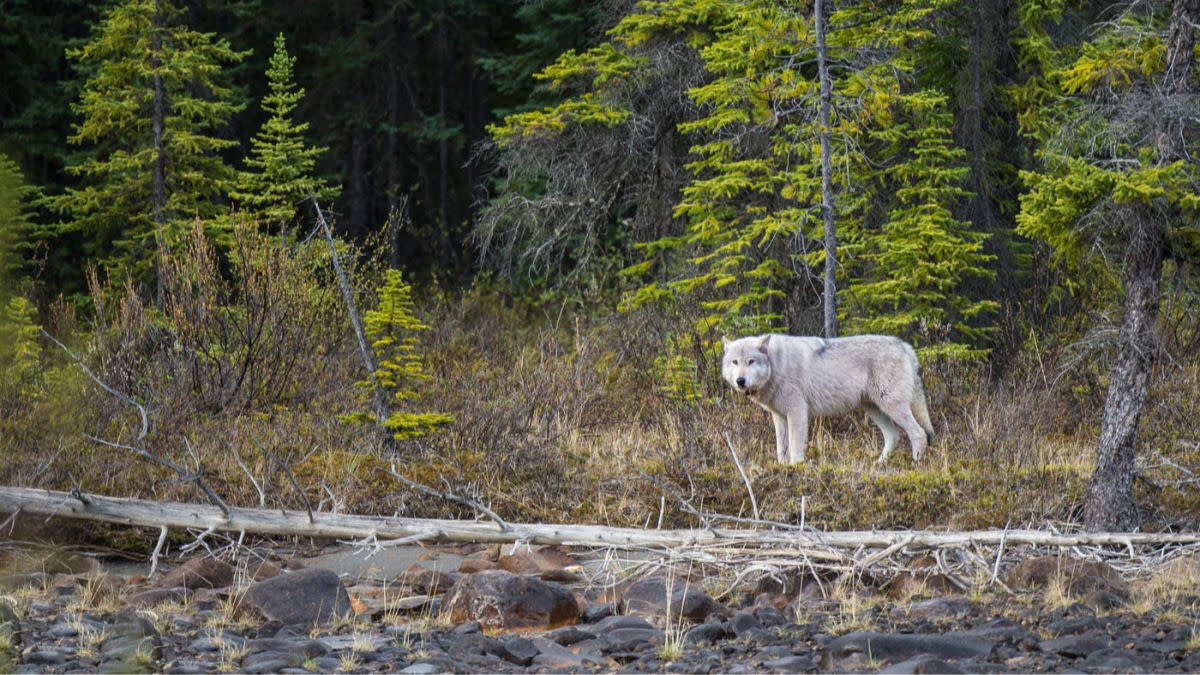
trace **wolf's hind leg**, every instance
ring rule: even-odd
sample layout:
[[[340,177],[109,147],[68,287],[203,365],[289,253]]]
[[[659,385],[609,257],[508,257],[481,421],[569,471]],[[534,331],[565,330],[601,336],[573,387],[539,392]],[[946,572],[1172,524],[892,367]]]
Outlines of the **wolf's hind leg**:
[[[878,402],[878,406],[894,425],[903,429],[909,440],[912,450],[913,461],[919,461],[925,453],[928,437],[925,431],[913,415],[910,402],[906,400],[885,399]]]
[[[900,436],[900,429],[893,423],[889,417],[873,404],[868,404],[865,406],[868,414],[874,423],[878,426],[882,433],[884,438],[884,447],[877,461],[881,464],[885,463]]]

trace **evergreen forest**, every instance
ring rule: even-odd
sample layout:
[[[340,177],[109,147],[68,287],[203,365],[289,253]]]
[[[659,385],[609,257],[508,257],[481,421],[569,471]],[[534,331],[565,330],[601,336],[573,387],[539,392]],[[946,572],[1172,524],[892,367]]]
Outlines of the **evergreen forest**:
[[[233,505],[470,519],[475,502],[512,521],[694,528],[699,512],[749,517],[751,485],[762,519],[827,529],[1043,527],[1162,531],[1196,529],[1200,516],[1200,0],[361,0],[0,0],[0,484],[187,501],[214,492]],[[722,339],[771,332],[828,337],[878,333],[906,339],[918,352],[937,442],[919,463],[901,449],[877,466],[881,436],[863,413],[813,421],[805,464],[777,464],[770,416],[721,380]]]

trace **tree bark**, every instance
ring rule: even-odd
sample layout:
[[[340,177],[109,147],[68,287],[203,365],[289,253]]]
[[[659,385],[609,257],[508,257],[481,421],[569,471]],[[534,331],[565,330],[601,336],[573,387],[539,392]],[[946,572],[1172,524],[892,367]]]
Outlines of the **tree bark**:
[[[819,133],[821,160],[821,206],[824,234],[824,334],[827,339],[837,337],[836,310],[836,286],[835,282],[837,242],[833,214],[832,173],[830,139],[832,86],[827,62],[825,0],[815,0],[814,13],[814,27],[818,60],[818,73],[820,85],[819,106]]]
[[[152,219],[155,231],[155,242],[158,253],[159,266],[164,259],[166,215],[166,188],[165,184],[166,164],[165,135],[165,95],[161,72],[162,66],[162,17],[160,3],[155,1],[151,30],[151,62],[153,95],[152,110],[152,128],[154,156],[152,167]],[[160,268],[156,273],[156,298],[161,306],[163,299],[163,272]]]
[[[332,232],[314,195],[310,194],[309,198],[313,204],[322,233],[331,251],[331,259],[337,276],[349,317],[363,361],[372,392],[377,424],[380,428],[390,415],[390,407],[385,393],[378,383],[376,376],[376,366],[372,352],[367,343],[364,330],[356,308],[348,277],[341,265]]]
[[[1085,496],[1084,525],[1089,530],[1129,529],[1137,525],[1138,519],[1132,488],[1139,422],[1157,346],[1155,327],[1158,314],[1163,258],[1166,245],[1166,216],[1151,205],[1128,207],[1119,217],[1130,227],[1129,243],[1122,266],[1124,290],[1124,315],[1119,333],[1117,359],[1111,374],[1102,423],[1096,465]],[[1168,95],[1188,94],[1193,65],[1197,22],[1200,18],[1200,0],[1174,0],[1166,41],[1166,64],[1159,88]],[[1186,158],[1178,121],[1164,116],[1156,133],[1158,164],[1164,165]]]
[[[1163,240],[1159,224],[1146,208],[1139,208],[1130,217],[1141,221],[1131,241],[1122,276],[1125,288],[1124,313],[1119,333],[1117,359],[1110,376],[1095,467],[1085,496],[1084,525],[1090,531],[1132,529],[1138,522],[1132,487],[1138,428],[1157,344],[1154,326],[1157,319],[1161,279]]]

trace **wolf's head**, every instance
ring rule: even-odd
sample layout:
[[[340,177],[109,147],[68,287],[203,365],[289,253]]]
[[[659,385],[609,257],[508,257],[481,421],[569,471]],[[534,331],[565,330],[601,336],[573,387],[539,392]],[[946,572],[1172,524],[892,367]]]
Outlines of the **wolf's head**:
[[[771,335],[761,337],[748,337],[730,341],[724,339],[724,352],[722,370],[723,376],[730,385],[740,392],[753,396],[771,379],[771,366],[767,350]]]

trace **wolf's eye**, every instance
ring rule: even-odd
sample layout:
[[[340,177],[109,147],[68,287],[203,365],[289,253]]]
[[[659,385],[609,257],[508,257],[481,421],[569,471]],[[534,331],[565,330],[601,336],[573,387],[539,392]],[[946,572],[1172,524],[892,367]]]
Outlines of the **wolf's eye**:
[[[748,365],[752,365],[755,363],[754,359],[750,359],[749,361],[748,359]]]
[[[730,362],[734,365],[738,365],[738,360],[735,359]]]

